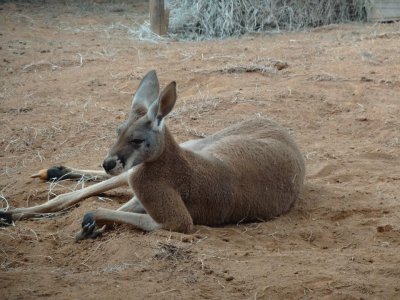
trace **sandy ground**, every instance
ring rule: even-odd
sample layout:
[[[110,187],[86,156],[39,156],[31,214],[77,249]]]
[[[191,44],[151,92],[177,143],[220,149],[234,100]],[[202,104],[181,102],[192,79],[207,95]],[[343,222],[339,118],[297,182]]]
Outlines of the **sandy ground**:
[[[163,231],[145,233],[127,226],[120,226],[98,239],[74,243],[74,236],[86,211],[100,207],[117,208],[131,197],[129,191],[120,189],[87,200],[58,216],[18,222],[13,226],[0,229],[0,293],[2,299],[249,299],[400,299],[400,150],[400,24],[356,24],[324,27],[306,32],[275,35],[258,35],[223,41],[191,42],[166,41],[158,43],[136,41],[129,31],[146,18],[147,3],[119,4],[93,3],[88,1],[81,4],[0,4],[0,188],[3,206],[24,207],[42,203],[55,195],[90,184],[69,182],[50,184],[28,177],[43,167],[62,164],[85,168],[98,169],[115,137],[115,128],[127,115],[131,97],[141,78],[150,69],[157,69],[162,86],[177,80],[179,97],[175,110],[168,120],[168,125],[179,142],[209,134],[237,121],[257,115],[268,116],[289,128],[306,157],[307,177],[304,193],[290,213],[266,223],[233,225],[217,228],[198,226],[194,235],[185,235]],[[276,61],[287,63],[287,67],[277,71]]]

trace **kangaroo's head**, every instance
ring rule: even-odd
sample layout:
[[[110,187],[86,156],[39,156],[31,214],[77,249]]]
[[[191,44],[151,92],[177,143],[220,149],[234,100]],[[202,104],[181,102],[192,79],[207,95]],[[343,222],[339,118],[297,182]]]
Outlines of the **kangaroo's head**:
[[[164,135],[165,131],[164,122],[164,118],[172,109],[176,100],[176,82],[171,82],[159,95],[159,82],[155,71],[150,71],[142,80],[133,98],[131,109],[128,119],[117,128],[117,140],[111,148],[103,163],[103,166],[106,172],[111,175],[117,175],[141,163],[153,161],[160,156],[164,149]]]

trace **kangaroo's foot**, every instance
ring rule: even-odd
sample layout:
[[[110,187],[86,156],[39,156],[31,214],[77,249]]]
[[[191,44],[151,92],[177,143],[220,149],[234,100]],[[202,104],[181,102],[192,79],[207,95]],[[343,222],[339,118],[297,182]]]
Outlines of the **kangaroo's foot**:
[[[52,180],[69,179],[69,173],[71,173],[71,169],[68,168],[63,166],[54,166],[48,169],[43,169],[39,171],[39,172],[32,175],[31,174],[31,178],[39,178],[43,180]]]
[[[12,225],[13,224],[13,220],[12,215],[10,212],[0,211],[0,227]]]
[[[94,239],[102,235],[102,234],[105,230],[106,226],[104,226],[101,228],[97,230],[95,230],[97,225],[96,222],[93,217],[93,212],[89,212],[84,215],[84,217],[81,225],[83,229],[79,232],[78,232],[75,238],[76,242],[78,242],[81,240],[90,238]]]

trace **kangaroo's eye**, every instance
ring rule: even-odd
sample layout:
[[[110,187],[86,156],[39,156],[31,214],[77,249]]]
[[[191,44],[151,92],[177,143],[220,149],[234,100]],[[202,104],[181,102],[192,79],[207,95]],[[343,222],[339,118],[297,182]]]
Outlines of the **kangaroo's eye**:
[[[143,143],[145,141],[142,139],[134,139],[130,142],[135,145],[139,145]]]

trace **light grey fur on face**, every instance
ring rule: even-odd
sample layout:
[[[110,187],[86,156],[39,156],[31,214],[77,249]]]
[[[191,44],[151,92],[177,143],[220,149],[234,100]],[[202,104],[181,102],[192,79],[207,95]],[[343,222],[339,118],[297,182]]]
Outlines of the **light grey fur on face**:
[[[149,147],[154,143],[154,139],[147,130],[150,123],[155,131],[161,132],[163,127],[163,122],[156,127],[157,122],[155,120],[158,107],[159,97],[159,82],[155,71],[149,71],[141,81],[137,90],[132,99],[131,111],[128,120],[126,121],[117,128],[118,136],[117,140],[105,159],[106,164],[103,166],[115,166],[112,168],[107,168],[106,172],[111,175],[116,175],[128,170],[132,167],[146,161],[146,159],[154,159]],[[153,106],[156,110],[153,120],[149,118],[149,112]],[[135,140],[144,140],[143,145],[135,144]]]

